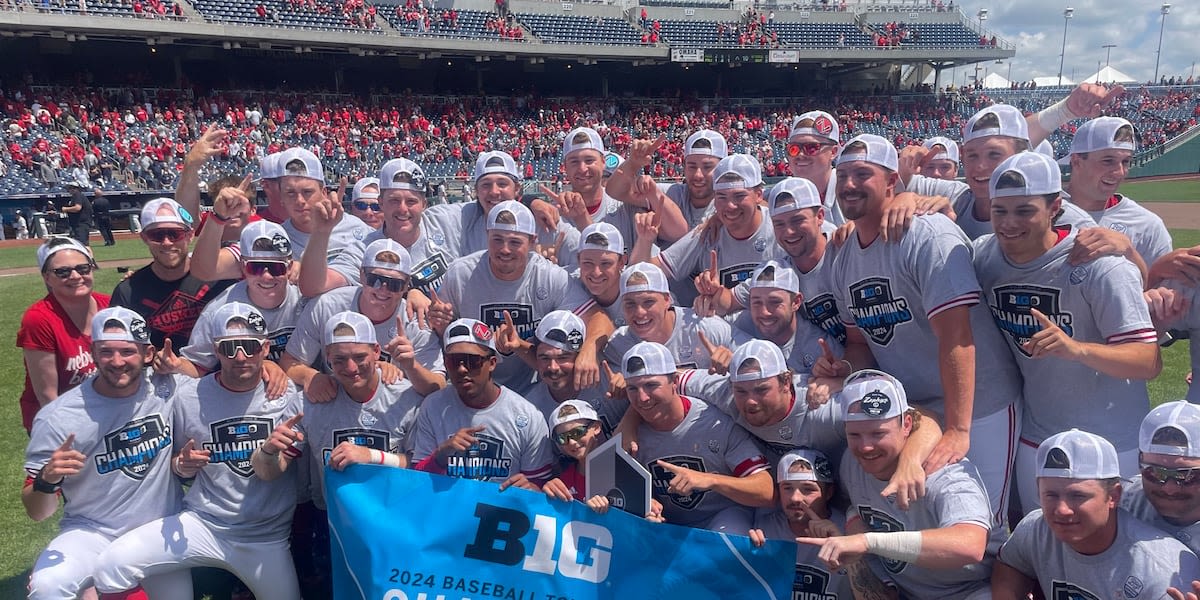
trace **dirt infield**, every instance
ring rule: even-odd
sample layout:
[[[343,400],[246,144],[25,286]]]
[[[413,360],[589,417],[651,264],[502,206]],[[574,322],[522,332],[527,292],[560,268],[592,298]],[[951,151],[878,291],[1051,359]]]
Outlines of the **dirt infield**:
[[[1200,203],[1172,203],[1142,202],[1141,204],[1162,218],[1168,228],[1173,229],[1200,229]]]

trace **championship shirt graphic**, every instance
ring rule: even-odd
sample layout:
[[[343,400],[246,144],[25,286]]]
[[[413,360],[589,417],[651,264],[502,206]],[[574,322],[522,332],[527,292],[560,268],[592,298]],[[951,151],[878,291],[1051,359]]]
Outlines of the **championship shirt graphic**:
[[[795,571],[793,586],[792,600],[837,600],[837,596],[827,591],[829,584],[830,576],[827,572],[811,566],[797,563]]]
[[[753,263],[748,263],[744,264],[734,265],[720,269],[719,274],[721,284],[727,289],[731,289],[750,278],[758,265]]]
[[[504,448],[505,441],[485,433],[475,433],[477,442],[464,452],[455,453],[447,457],[447,476],[478,480],[486,480],[494,478],[507,478],[511,473],[511,459],[507,458]]]
[[[1001,331],[1005,332],[1013,341],[1017,349],[1027,358],[1032,355],[1023,348],[1033,335],[1043,328],[1030,311],[1032,307],[1043,313],[1069,336],[1073,336],[1073,317],[1071,313],[1063,311],[1060,305],[1061,290],[1057,288],[1036,286],[1021,284],[998,286],[993,292],[993,300],[990,307],[995,322]]]
[[[653,495],[668,497],[671,503],[685,510],[693,510],[701,504],[708,491],[693,491],[690,495],[684,496],[668,492],[671,479],[676,475],[660,465],[655,460],[645,464],[651,475],[652,479],[651,483]],[[707,472],[702,460],[695,457],[679,455],[660,458],[661,461],[700,472]]]
[[[900,532],[905,530],[904,525],[890,515],[866,505],[858,505],[858,511],[861,519],[869,530],[875,532]],[[880,557],[881,562],[888,572],[895,574],[901,573],[906,567],[908,563],[902,561]]]
[[[1051,595],[1048,600],[1101,600],[1097,596],[1086,590],[1070,583],[1058,581],[1054,581],[1052,585]]]
[[[534,336],[538,321],[534,317],[532,305],[516,303],[490,303],[481,305],[479,320],[491,327],[495,331],[505,323],[504,313],[508,312],[517,331],[522,339],[529,340]]]
[[[844,346],[846,342],[846,329],[839,316],[835,299],[831,293],[823,293],[805,301],[803,304],[805,317],[814,325],[834,337]]]
[[[888,345],[894,336],[895,327],[904,323],[912,321],[912,313],[906,299],[893,297],[890,280],[884,277],[872,277],[850,285],[850,303],[849,310],[853,317],[857,326],[874,342],[883,346]]]
[[[266,441],[273,429],[274,425],[272,419],[257,417],[237,416],[210,424],[211,442],[202,443],[203,449],[210,451],[210,463],[223,463],[235,473],[242,477],[250,477],[253,473],[251,458],[254,451]]]
[[[292,335],[295,329],[295,326],[287,326],[268,333],[268,338],[271,344],[267,356],[267,360],[276,362],[281,358]]]
[[[362,428],[352,428],[350,429],[338,429],[333,431],[333,442],[332,447],[323,448],[322,455],[324,464],[328,464],[332,450],[345,441],[355,445],[384,452],[389,452],[391,448],[390,443],[390,435],[384,431]]]
[[[427,295],[432,291],[437,289],[442,276],[447,272],[447,264],[444,256],[439,252],[414,265],[411,270],[412,274],[410,280],[412,287],[421,291]]]
[[[98,473],[103,475],[119,470],[135,480],[143,480],[159,454],[165,451],[169,458],[172,444],[170,427],[166,425],[161,415],[154,414],[128,422],[118,429],[104,436],[106,452],[95,457],[95,464]]]

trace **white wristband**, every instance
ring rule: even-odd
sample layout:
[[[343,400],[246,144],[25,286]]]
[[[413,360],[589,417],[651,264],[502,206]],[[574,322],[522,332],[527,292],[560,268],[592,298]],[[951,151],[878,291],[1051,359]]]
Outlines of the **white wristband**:
[[[865,534],[868,552],[882,557],[909,563],[916,563],[920,555],[922,544],[922,534],[918,531],[905,531],[903,532],[869,532]]]
[[[1077,117],[1071,113],[1067,105],[1067,99],[1065,98],[1043,110],[1037,114],[1037,119],[1040,126],[1048,132],[1053,132],[1063,125]]]
[[[377,464],[390,467],[399,468],[401,467],[401,462],[399,457],[394,454],[373,449],[369,449],[372,461],[372,464]]]

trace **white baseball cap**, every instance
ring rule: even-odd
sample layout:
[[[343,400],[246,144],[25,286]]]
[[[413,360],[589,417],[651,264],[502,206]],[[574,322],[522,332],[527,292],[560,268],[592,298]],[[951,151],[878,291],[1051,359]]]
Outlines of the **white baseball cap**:
[[[468,318],[462,318],[452,322],[445,330],[445,338],[443,342],[443,350],[457,343],[469,343],[481,346],[495,352],[496,350],[493,330],[483,322]]]
[[[351,202],[372,199],[377,199],[380,195],[378,191],[372,192],[364,189],[372,185],[379,187],[380,179],[373,177],[365,177],[357,181],[353,187],[351,197]]]
[[[661,269],[652,263],[638,263],[627,267],[621,273],[619,289],[619,295],[622,297],[629,293],[642,292],[652,292],[669,294],[669,285],[665,275]]]
[[[1055,155],[1054,149],[1049,140],[1044,140],[1035,147],[1033,151],[1049,158],[1054,159]],[[1059,164],[1070,164],[1069,155],[1064,157],[1063,161],[1059,161]]]
[[[531,235],[536,235],[536,225],[533,213],[525,206],[516,200],[509,200],[498,203],[488,212],[486,230],[502,230]]]
[[[762,185],[761,166],[753,156],[745,154],[731,154],[722,159],[715,168],[713,172],[713,190],[748,189]]]
[[[324,185],[325,181],[324,170],[317,156],[305,148],[294,147],[282,151],[277,158],[277,172],[280,177],[295,176],[316,180]]]
[[[666,347],[661,344],[643,341],[635,345],[626,352],[622,358],[621,367],[622,374],[626,379],[634,377],[662,375],[668,375],[676,372],[676,365],[674,357]]]
[[[850,140],[842,147],[836,160],[837,165],[850,162],[860,161],[875,164],[893,172],[898,171],[898,155],[894,146],[884,138],[871,134],[862,134]]]
[[[177,224],[188,230],[193,228],[193,218],[188,211],[172,199],[163,197],[148,201],[141,210],[140,218],[143,229],[147,230],[159,225]]]
[[[240,235],[239,246],[241,256],[244,261],[269,261],[286,262],[292,258],[292,247],[289,237],[284,229],[278,224],[263,219],[247,224],[243,229]]]
[[[774,343],[759,339],[751,339],[737,348],[733,354],[730,362],[729,377],[732,383],[761,380],[773,377],[789,371],[781,349]]]
[[[233,337],[246,337],[265,338],[267,334],[267,328],[265,319],[259,310],[251,305],[239,302],[231,302],[222,305],[215,310],[209,323],[209,335],[211,339],[216,340]]]
[[[935,136],[927,139],[923,142],[922,146],[927,149],[931,149],[935,146],[940,146],[945,149],[929,158],[929,160],[948,160],[957,163],[959,162],[959,147],[957,142],[948,138],[940,136]]]
[[[586,326],[580,317],[567,310],[556,310],[547,314],[540,321],[535,331],[535,337],[540,342],[568,352],[578,352],[582,347],[586,334]]]
[[[577,399],[571,399],[561,403],[552,410],[548,418],[549,430],[552,436],[556,428],[560,425],[580,420],[597,421],[601,421],[596,411],[588,402]]]
[[[381,269],[398,271],[410,276],[413,265],[410,254],[402,245],[389,238],[380,238],[366,246],[361,264],[362,269]]]
[[[479,154],[475,162],[471,177],[472,182],[476,182],[486,175],[496,173],[506,175],[519,183],[522,178],[514,158],[508,153],[501,151],[487,151]]]
[[[1181,400],[1162,404],[1153,409],[1144,419],[1139,429],[1139,450],[1144,453],[1152,453],[1179,456],[1187,458],[1200,458],[1200,406]]]
[[[793,121],[789,133],[789,139],[800,135],[811,135],[824,138],[835,144],[840,143],[840,130],[837,119],[830,113],[818,110],[804,113],[798,116]]]
[[[684,157],[692,155],[708,155],[723,159],[728,155],[726,139],[718,132],[707,129],[701,129],[690,135],[685,142],[683,152]]]
[[[562,150],[562,158],[564,159],[573,152],[581,150],[595,150],[603,155],[605,152],[605,146],[599,134],[594,129],[587,127],[579,127],[568,132],[563,141]]]
[[[52,237],[37,248],[37,261],[39,270],[44,269],[46,263],[55,253],[66,250],[71,250],[79,252],[85,255],[90,263],[95,261],[90,249],[73,238],[65,237]]]
[[[807,179],[799,177],[789,177],[773,185],[768,194],[768,202],[769,212],[772,217],[792,212],[799,209],[823,206],[816,185]]]
[[[798,276],[795,270],[774,260],[769,260],[756,268],[748,281],[749,289],[761,288],[778,289],[794,294],[799,294],[799,283]]]
[[[381,167],[378,178],[381,192],[385,190],[393,189],[410,190],[424,195],[426,190],[426,177],[421,167],[411,160],[404,158],[397,158],[388,161]]]
[[[585,250],[599,250],[624,255],[624,240],[619,230],[611,224],[606,222],[596,222],[588,226],[581,232],[578,252]]]
[[[260,179],[277,179],[280,175],[281,170],[279,167],[279,153],[271,153],[264,156],[260,161]]]
[[[336,314],[325,324],[323,340],[325,346],[337,343],[355,343],[378,344],[377,337],[374,324],[365,315],[352,311],[344,311]],[[350,333],[344,333],[345,328],[351,329]],[[344,331],[339,333],[339,329]]]
[[[1107,479],[1120,477],[1120,472],[1117,453],[1113,445],[1106,439],[1098,435],[1076,429],[1072,429],[1054,435],[1043,441],[1038,448],[1036,462],[1036,477],[1055,477],[1071,479]]]
[[[1006,104],[996,104],[977,111],[963,126],[962,145],[975,139],[994,136],[1004,136],[1029,141],[1028,124],[1022,112],[1016,107]],[[996,124],[991,124],[988,115],[994,115]],[[985,118],[988,123],[981,123]]]
[[[1060,168],[1054,160],[1036,152],[1025,151],[1013,155],[1001,162],[994,170],[989,181],[989,193],[992,198],[1020,196],[1032,196],[1061,193],[1062,189]]]
[[[843,389],[839,394],[843,407],[845,421],[877,421],[890,419],[905,414],[909,408],[905,391],[902,384],[894,377],[881,371],[866,369],[854,373],[847,377]]]
[[[91,323],[91,337],[93,342],[108,341],[125,341],[140,344],[150,344],[150,335],[147,322],[141,315],[129,309],[122,307],[111,307],[98,311],[93,317]],[[105,328],[119,328],[122,332],[105,332]]]
[[[1129,121],[1123,118],[1111,116],[1102,116],[1085,122],[1078,128],[1072,141],[1070,154],[1086,153],[1109,149],[1120,149],[1132,151],[1136,151],[1136,142],[1134,136],[1135,129]],[[1117,140],[1118,132],[1124,127],[1129,127],[1130,135],[1128,140]]]
[[[799,448],[788,452],[779,461],[776,473],[777,482],[792,481],[811,481],[832,483],[834,481],[832,466],[826,455],[818,450],[807,448]]]

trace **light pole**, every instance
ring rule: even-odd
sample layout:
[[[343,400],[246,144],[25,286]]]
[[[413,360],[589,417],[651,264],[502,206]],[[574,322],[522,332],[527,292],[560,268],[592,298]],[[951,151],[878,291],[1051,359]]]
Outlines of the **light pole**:
[[[1106,44],[1101,47],[1106,50],[1106,57],[1105,66],[1109,66],[1111,58],[1111,49],[1118,46],[1115,44]]]
[[[1157,82],[1159,79],[1159,63],[1160,63],[1163,34],[1165,27],[1165,17],[1170,11],[1171,4],[1167,3],[1162,3],[1160,11],[1161,15],[1160,30],[1160,35],[1158,43],[1158,49],[1156,55],[1156,59],[1155,72],[1153,81]]]
[[[1065,48],[1067,36],[1067,26],[1070,20],[1073,16],[1074,8],[1068,7],[1063,11],[1064,21],[1064,30],[1062,44],[1062,52],[1060,55],[1060,66],[1058,74],[1058,87],[1063,85],[1062,81],[1063,69],[1065,58]]]

